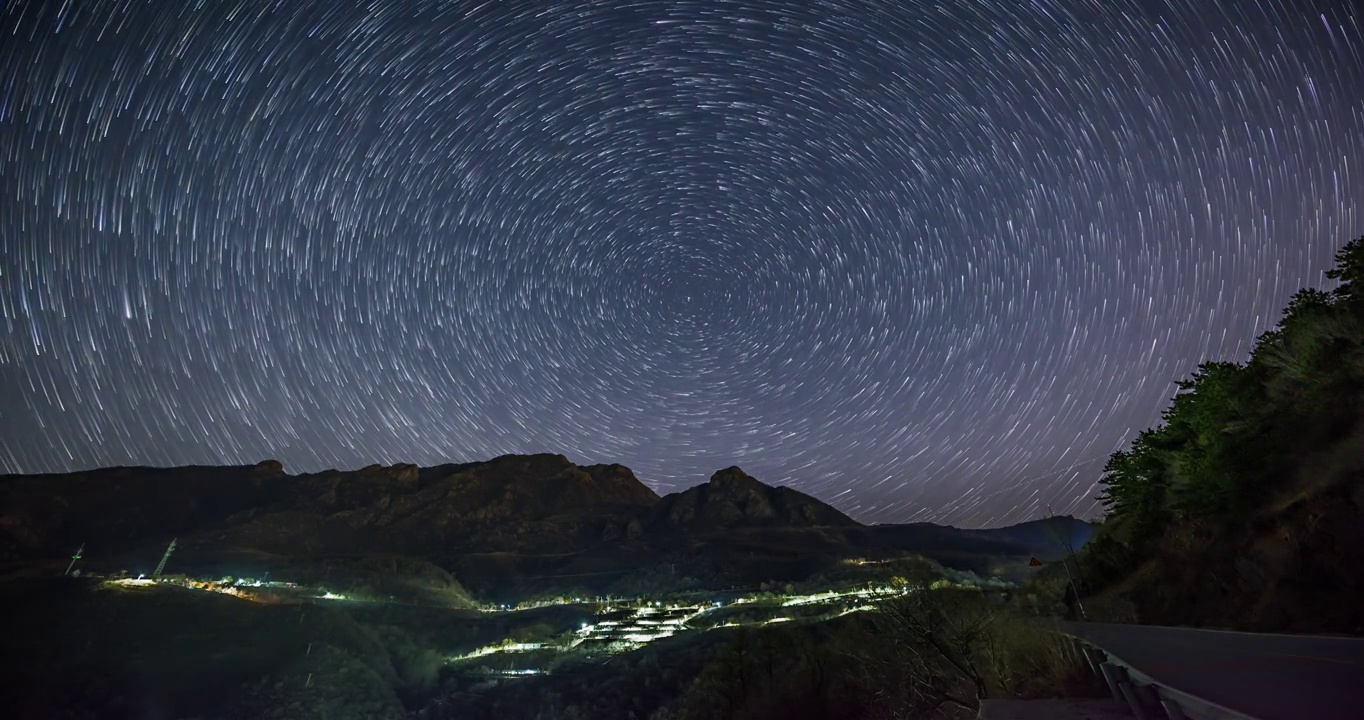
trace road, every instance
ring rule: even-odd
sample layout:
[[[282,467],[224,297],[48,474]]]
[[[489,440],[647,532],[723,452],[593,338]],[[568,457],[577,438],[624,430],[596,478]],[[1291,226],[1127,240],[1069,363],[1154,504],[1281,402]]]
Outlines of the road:
[[[1161,684],[1261,720],[1344,719],[1364,719],[1364,639],[1248,633],[1153,626],[1088,623],[1064,623],[1066,632],[1089,642]]]

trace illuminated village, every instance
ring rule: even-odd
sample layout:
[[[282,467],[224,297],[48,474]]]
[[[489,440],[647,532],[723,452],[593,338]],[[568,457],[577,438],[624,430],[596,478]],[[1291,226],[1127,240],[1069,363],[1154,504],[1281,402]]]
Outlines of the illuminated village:
[[[857,584],[802,593],[791,588],[749,592],[676,593],[663,597],[554,597],[523,602],[514,605],[481,603],[473,607],[448,608],[450,612],[489,615],[524,613],[560,606],[580,609],[588,618],[575,629],[553,638],[531,641],[510,637],[467,651],[446,655],[445,664],[456,673],[510,678],[547,673],[554,662],[568,656],[579,658],[603,657],[633,650],[670,637],[722,628],[755,627],[784,623],[821,621],[873,608],[876,603],[907,594],[912,586],[900,577],[885,582]],[[362,606],[411,605],[386,598],[352,596],[321,586],[310,586],[286,580],[227,576],[214,579],[164,573],[165,565],[175,547],[173,542],[152,576],[103,578],[104,587],[134,591],[176,588],[225,595],[251,602],[273,605],[304,605],[314,603],[337,603]],[[981,588],[977,583],[960,584],[939,579],[929,589],[952,587]],[[855,567],[885,562],[851,559],[844,564]]]

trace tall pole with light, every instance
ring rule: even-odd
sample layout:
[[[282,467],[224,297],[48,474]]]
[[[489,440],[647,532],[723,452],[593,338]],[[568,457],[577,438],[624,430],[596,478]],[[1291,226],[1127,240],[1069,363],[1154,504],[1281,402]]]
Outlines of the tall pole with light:
[[[153,574],[153,579],[159,580],[172,553],[176,548],[176,539],[173,539],[168,546],[155,571]]]
[[[81,559],[84,549],[84,543],[82,543],[72,556],[69,564],[64,573],[64,577],[70,575],[77,560]]]

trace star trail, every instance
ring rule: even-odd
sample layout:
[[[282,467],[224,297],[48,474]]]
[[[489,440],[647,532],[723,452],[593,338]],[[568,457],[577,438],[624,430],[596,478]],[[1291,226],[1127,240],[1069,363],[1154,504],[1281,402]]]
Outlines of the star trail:
[[[1320,286],[1335,249],[1364,229],[1364,67],[1359,10],[1350,2],[1117,2],[706,1],[100,2],[6,2],[0,26],[0,472],[53,472],[112,465],[244,464],[278,457],[291,473],[404,461],[427,465],[518,452],[562,452],[577,462],[622,462],[662,493],[694,485],[726,465],[816,495],[865,522],[931,520],[979,527],[1062,512],[1093,516],[1102,460],[1158,418],[1178,379],[1204,359],[1241,359],[1299,286]]]

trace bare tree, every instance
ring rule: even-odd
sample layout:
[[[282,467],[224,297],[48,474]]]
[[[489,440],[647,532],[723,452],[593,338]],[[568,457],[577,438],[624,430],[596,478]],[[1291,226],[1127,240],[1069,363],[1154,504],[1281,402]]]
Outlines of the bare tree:
[[[918,717],[951,707],[972,713],[978,711],[980,700],[988,695],[988,675],[979,660],[990,640],[988,631],[995,618],[991,608],[977,598],[942,590],[930,590],[921,586],[904,597],[885,602],[871,617],[876,641],[854,651],[855,660],[860,662],[880,695],[881,707],[892,717]]]

